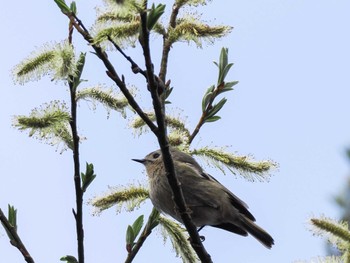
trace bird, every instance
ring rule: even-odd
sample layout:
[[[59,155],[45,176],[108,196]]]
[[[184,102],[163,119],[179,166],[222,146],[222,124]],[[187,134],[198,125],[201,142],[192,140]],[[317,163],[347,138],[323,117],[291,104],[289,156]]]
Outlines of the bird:
[[[182,190],[185,202],[190,211],[190,215],[193,222],[199,230],[206,226],[210,226],[222,229],[243,236],[250,234],[263,244],[266,247],[270,249],[274,243],[274,239],[262,228],[255,223],[255,218],[248,209],[248,205],[235,195],[212,176],[204,171],[203,169],[192,156],[179,150],[174,147],[170,147],[170,152],[173,160],[176,176]],[[157,210],[170,216],[181,223],[183,223],[180,215],[173,200],[172,191],[167,179],[161,149],[149,153],[144,159],[131,159],[134,161],[141,163],[145,166],[149,181],[149,190],[150,198],[154,206]]]

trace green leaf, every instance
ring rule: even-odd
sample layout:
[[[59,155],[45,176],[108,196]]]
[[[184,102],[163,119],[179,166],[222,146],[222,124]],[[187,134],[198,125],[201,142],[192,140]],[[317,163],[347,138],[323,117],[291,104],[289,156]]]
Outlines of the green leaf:
[[[70,5],[70,9],[72,13],[76,15],[77,14],[77,10],[76,3],[74,0]]]
[[[164,91],[161,95],[162,102],[163,100],[165,104],[171,104],[171,102],[167,100],[171,94],[173,90],[173,87],[170,87],[170,82],[171,84],[170,80],[168,81],[164,84]]]
[[[16,232],[17,230],[17,210],[12,206],[8,204],[8,221],[12,227],[13,227]],[[8,237],[11,241],[15,239],[14,238],[10,231],[5,226],[1,221],[2,225],[3,225]]]
[[[220,55],[219,64],[215,62],[214,63],[219,69],[219,73],[217,85],[219,86],[222,82],[223,83],[226,76],[228,72],[233,65],[233,63],[228,64],[228,49],[226,48],[222,48]]]
[[[71,10],[67,5],[64,0],[54,0],[56,4],[57,4],[63,14],[64,13],[66,15],[70,14],[71,12]]]
[[[152,230],[154,228],[159,224],[159,219],[160,215],[159,211],[155,208],[153,207],[152,211],[149,217],[147,222],[147,226],[146,226],[147,228]]]
[[[214,122],[222,118],[219,116],[212,116],[214,117],[207,118],[206,117],[205,122]]]
[[[76,90],[79,85],[82,81],[81,78],[80,80],[84,68],[85,62],[86,53],[80,53],[79,59],[77,60],[76,65],[77,73],[76,71],[76,76],[73,77],[72,81],[74,85],[74,90]]]
[[[167,100],[165,100],[169,97],[173,90],[173,87],[166,87],[165,91],[162,95],[164,99],[163,99],[165,104],[171,104],[171,102]]]
[[[134,243],[134,242],[140,231],[143,225],[144,216],[142,215],[135,220],[135,221],[132,226],[130,225],[128,225],[126,233],[126,240],[127,248],[129,249],[133,247]]]
[[[202,111],[204,112],[207,106],[212,95],[215,88],[215,86],[213,85],[209,87],[206,92],[204,96],[203,95],[202,104]]]
[[[225,68],[228,62],[228,48],[222,48],[221,51],[220,56],[220,60],[219,65],[221,66],[218,66],[222,69]]]
[[[202,111],[204,112],[206,109],[208,105],[211,98],[212,98],[213,92],[208,92],[210,93],[205,94],[202,100]]]
[[[136,237],[133,230],[132,226],[128,225],[126,235],[126,243],[127,245],[131,245],[133,244]]]
[[[209,113],[207,117],[208,118],[210,118],[214,116],[217,112],[221,110],[222,106],[223,107],[227,100],[228,99],[224,98],[220,100],[218,104],[217,102],[216,106],[215,104],[212,109]]]
[[[220,93],[232,90],[234,89],[232,87],[240,82],[236,81],[233,81],[231,82],[225,82],[224,88],[220,91]]]
[[[74,256],[68,255],[63,257],[62,258],[61,256],[60,261],[65,261],[69,263],[78,263],[78,261]]]
[[[83,173],[81,173],[82,185],[82,189],[84,193],[88,187],[96,177],[96,175],[94,173],[94,169],[93,164],[86,163],[86,170],[85,174]]]
[[[164,12],[166,5],[160,4],[158,4],[156,8],[154,4],[153,3],[150,12],[148,13],[147,20],[147,26],[148,30],[151,30],[157,22],[161,16]]]
[[[228,64],[224,67],[222,72],[221,75],[222,73],[221,79],[222,77],[222,82],[218,83],[218,85],[222,83],[223,82],[224,82],[226,76],[229,71],[233,65],[233,63],[229,63],[231,64]]]
[[[132,227],[135,237],[135,239],[138,235],[143,225],[144,220],[144,216],[142,215],[138,217],[133,224]]]
[[[17,209],[13,208],[15,207],[8,204],[8,219],[9,223],[13,226],[16,231],[17,231]]]

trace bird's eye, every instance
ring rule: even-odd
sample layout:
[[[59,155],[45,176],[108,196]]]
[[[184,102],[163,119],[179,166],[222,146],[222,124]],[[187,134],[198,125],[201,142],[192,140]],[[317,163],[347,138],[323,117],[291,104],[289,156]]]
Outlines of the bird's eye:
[[[159,153],[155,153],[151,156],[155,159],[156,159],[161,155]]]

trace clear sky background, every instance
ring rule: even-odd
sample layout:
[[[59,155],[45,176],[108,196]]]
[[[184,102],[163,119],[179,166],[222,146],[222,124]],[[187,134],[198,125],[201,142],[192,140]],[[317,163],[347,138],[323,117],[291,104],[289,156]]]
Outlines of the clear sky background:
[[[269,251],[252,237],[245,238],[213,228],[206,228],[200,233],[206,236],[205,246],[215,262],[291,262],[311,259],[325,254],[323,240],[310,233],[308,221],[311,216],[325,215],[336,218],[341,215],[332,198],[345,188],[349,168],[344,149],[350,145],[349,63],[350,59],[349,15],[350,1],[300,0],[252,0],[248,1],[213,1],[199,10],[208,22],[231,25],[235,28],[229,36],[201,49],[182,43],[175,44],[170,55],[169,74],[174,90],[171,100],[174,108],[170,111],[186,116],[189,129],[194,129],[200,115],[202,93],[217,80],[217,70],[211,62],[218,59],[221,47],[229,47],[229,60],[236,63],[226,80],[240,80],[233,92],[225,94],[228,101],[221,113],[222,120],[204,127],[192,146],[230,146],[229,150],[245,155],[251,154],[258,160],[269,158],[279,163],[280,169],[274,172],[269,183],[252,183],[231,174],[224,176],[210,168],[206,169],[247,203],[258,224],[270,232],[277,244]],[[5,1],[0,10],[1,51],[0,76],[1,101],[0,110],[1,133],[0,152],[1,165],[0,206],[5,211],[9,202],[18,209],[19,233],[36,262],[59,262],[59,258],[67,254],[76,255],[74,219],[70,209],[75,206],[71,151],[60,154],[60,150],[32,139],[11,127],[13,115],[29,114],[30,110],[46,102],[59,99],[68,101],[67,88],[60,84],[56,85],[47,78],[21,86],[14,85],[10,72],[15,65],[43,43],[63,40],[67,34],[67,21],[52,1]],[[79,131],[88,139],[81,144],[81,163],[93,162],[98,176],[85,195],[86,201],[108,190],[109,186],[123,185],[147,179],[143,167],[131,161],[131,158],[141,158],[159,146],[151,133],[137,137],[129,132],[128,121],[115,112],[107,119],[106,110],[101,106],[91,112],[91,105],[84,102],[79,106]],[[125,245],[126,226],[131,223],[141,214],[148,216],[152,206],[148,202],[141,209],[129,214],[116,214],[113,208],[99,216],[93,216],[91,206],[85,205],[86,263],[123,262],[126,256]],[[144,245],[134,262],[181,262],[171,251],[169,240],[164,247],[160,233],[155,233]],[[119,72],[125,75],[127,83],[137,85],[140,92],[138,98],[145,109],[151,108],[143,79],[131,73],[127,62],[116,53],[110,54]],[[89,53],[83,78],[90,80],[84,86],[99,84],[112,85],[100,61]],[[17,250],[9,245],[4,229],[0,229],[0,252],[2,260],[9,262],[24,262]],[[93,23],[96,1],[78,1],[79,16],[88,28]],[[158,71],[161,38],[154,37],[152,53],[156,69]],[[142,53],[138,48],[126,50],[142,66]],[[76,33],[75,42],[78,49],[84,51],[91,50]],[[166,13],[171,9],[171,1],[167,1]]]

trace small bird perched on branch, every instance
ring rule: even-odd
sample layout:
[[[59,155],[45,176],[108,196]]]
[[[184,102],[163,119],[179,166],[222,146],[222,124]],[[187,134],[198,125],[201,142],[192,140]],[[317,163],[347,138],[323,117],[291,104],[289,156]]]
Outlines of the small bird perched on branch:
[[[173,160],[177,178],[181,186],[184,198],[188,208],[191,210],[190,215],[194,224],[201,228],[207,225],[219,228],[244,236],[250,234],[268,248],[271,248],[274,243],[273,238],[263,229],[254,223],[255,219],[253,215],[248,211],[248,206],[224,186],[213,177],[205,172],[193,157],[172,147],[170,149]],[[143,159],[132,159],[143,164],[144,164],[149,178],[150,188],[150,198],[156,209],[171,216],[182,223],[181,217],[177,211],[176,206],[172,197],[172,191],[168,182],[162,156],[160,149],[149,154]]]

